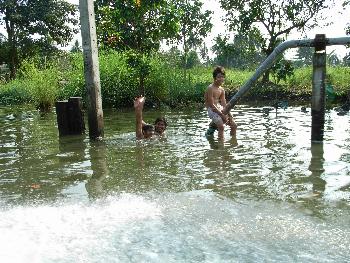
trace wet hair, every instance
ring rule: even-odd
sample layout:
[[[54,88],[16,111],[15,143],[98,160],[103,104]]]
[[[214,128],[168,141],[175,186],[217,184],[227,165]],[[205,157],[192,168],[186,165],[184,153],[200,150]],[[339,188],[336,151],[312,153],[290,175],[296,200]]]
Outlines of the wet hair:
[[[213,77],[215,80],[218,74],[223,74],[221,75],[225,76],[225,71],[224,67],[220,66],[217,66],[213,71]]]
[[[154,126],[153,125],[145,124],[147,125],[143,125],[142,128],[143,133],[145,133],[149,131],[154,131]]]
[[[166,128],[167,126],[167,122],[165,118],[166,117],[159,117],[155,120],[154,124],[155,126],[158,122],[162,121],[160,122],[164,122]]]

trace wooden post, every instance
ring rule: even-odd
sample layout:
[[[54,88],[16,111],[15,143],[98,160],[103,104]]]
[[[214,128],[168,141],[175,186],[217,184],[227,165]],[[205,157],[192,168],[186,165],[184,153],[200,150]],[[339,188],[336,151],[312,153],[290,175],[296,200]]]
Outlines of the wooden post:
[[[67,101],[60,101],[56,102],[56,110],[57,120],[59,132],[59,136],[84,134],[85,129],[84,118],[82,108],[81,97],[72,97]]]
[[[85,125],[84,121],[83,110],[81,99],[83,98],[79,97],[70,97],[68,101],[68,107],[67,111],[69,123],[69,126],[71,134],[80,134],[84,133],[85,129]]]
[[[67,116],[67,106],[68,102],[67,100],[65,101],[58,101],[55,103],[57,120],[58,128],[59,132],[59,136],[64,136],[69,134],[69,124]]]
[[[81,28],[82,42],[84,61],[84,70],[87,99],[86,97],[89,129],[89,135],[91,139],[95,139],[103,137],[104,133],[103,112],[102,105],[100,81],[99,68],[98,55],[94,8],[93,0],[79,0],[79,5]]]
[[[316,35],[315,40],[315,50],[313,58],[313,63],[312,98],[311,109],[312,118],[312,122],[311,141],[323,141],[324,130],[325,110],[325,87],[326,65],[326,39],[324,34],[320,35]]]

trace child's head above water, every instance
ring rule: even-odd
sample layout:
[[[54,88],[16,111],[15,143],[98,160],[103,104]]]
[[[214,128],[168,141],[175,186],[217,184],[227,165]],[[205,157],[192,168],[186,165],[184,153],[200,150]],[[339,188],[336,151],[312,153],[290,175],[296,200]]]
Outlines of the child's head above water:
[[[155,131],[157,134],[163,134],[165,130],[167,127],[167,122],[165,118],[163,117],[158,117],[155,121],[154,123]]]
[[[154,126],[152,125],[147,124],[143,126],[142,129],[143,134],[144,138],[148,138],[152,136],[153,136],[154,132]]]

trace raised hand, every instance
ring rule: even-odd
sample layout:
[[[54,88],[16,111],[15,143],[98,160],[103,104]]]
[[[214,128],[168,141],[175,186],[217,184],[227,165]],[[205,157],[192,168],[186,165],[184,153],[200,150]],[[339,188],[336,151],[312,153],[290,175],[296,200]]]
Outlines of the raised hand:
[[[141,96],[140,97],[136,97],[134,100],[134,108],[137,109],[143,109],[143,108],[145,101],[145,97]]]

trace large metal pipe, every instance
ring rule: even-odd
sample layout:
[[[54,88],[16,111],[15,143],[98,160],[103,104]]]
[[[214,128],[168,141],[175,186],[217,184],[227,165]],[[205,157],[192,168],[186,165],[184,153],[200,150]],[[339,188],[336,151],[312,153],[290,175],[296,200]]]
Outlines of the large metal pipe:
[[[239,90],[230,100],[227,104],[226,109],[225,107],[224,112],[228,113],[233,107],[240,98],[254,85],[262,74],[268,70],[274,63],[279,55],[283,53],[286,50],[290,48],[303,47],[314,47],[318,45],[317,39],[303,39],[301,40],[295,40],[285,41],[277,46],[274,50],[265,60],[259,67],[252,76]],[[326,38],[325,43],[326,41],[326,46],[335,45],[345,45],[350,43],[350,37],[341,37],[339,38]]]

